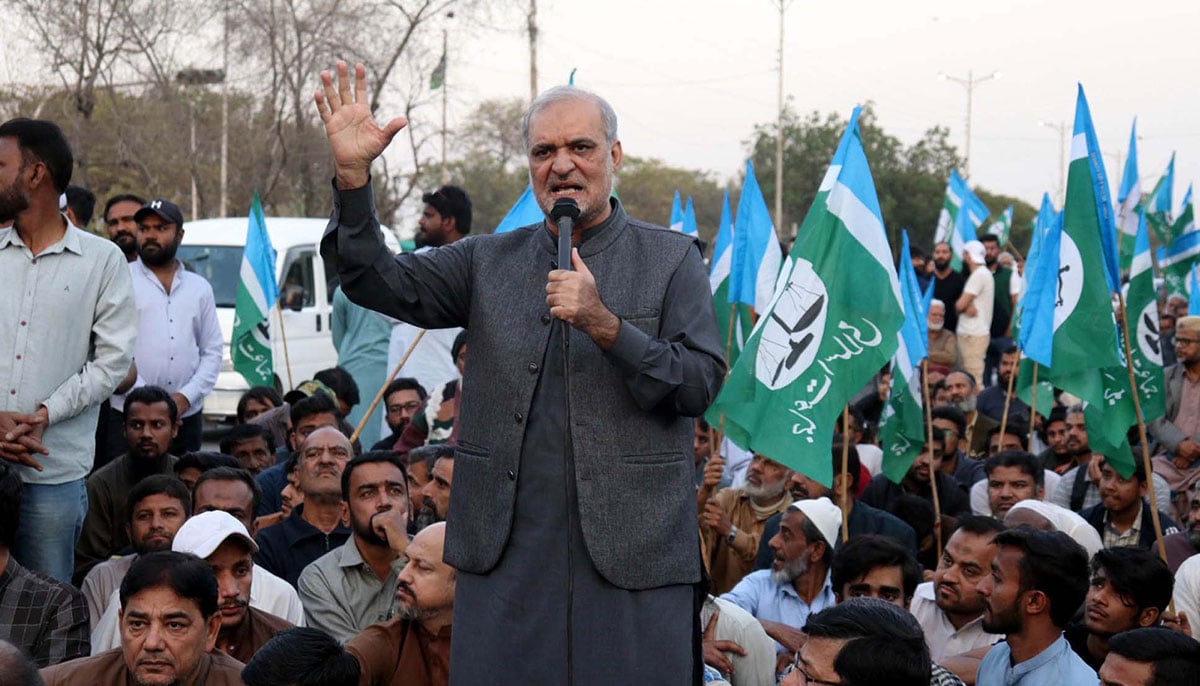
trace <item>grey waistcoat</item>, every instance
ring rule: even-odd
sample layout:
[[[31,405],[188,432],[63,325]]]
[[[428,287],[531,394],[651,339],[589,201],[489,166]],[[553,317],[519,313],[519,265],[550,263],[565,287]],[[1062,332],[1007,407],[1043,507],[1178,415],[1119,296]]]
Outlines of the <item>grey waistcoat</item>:
[[[484,575],[497,564],[509,538],[526,416],[529,411],[549,337],[556,324],[547,311],[545,285],[555,257],[554,239],[539,225],[503,234],[471,237],[421,255],[383,256],[353,229],[364,220],[363,210],[343,191],[321,249],[328,263],[336,262],[346,294],[357,303],[426,328],[463,326],[467,329],[469,352],[460,405],[457,443],[444,560],[461,570]],[[641,408],[626,383],[628,370],[581,331],[570,330],[570,421],[581,527],[589,554],[600,574],[620,588],[639,589],[698,581],[700,574],[692,445],[692,420],[672,407]],[[655,338],[661,338],[660,319],[669,282],[685,259],[699,260],[692,238],[627,218],[617,204],[615,224],[579,247],[605,305],[625,322]],[[685,353],[704,356],[707,400],[715,396],[724,368],[711,310],[694,325],[705,329],[699,339],[718,343]],[[690,346],[690,336],[667,333],[678,341]],[[705,407],[694,407],[687,414],[699,414]]]

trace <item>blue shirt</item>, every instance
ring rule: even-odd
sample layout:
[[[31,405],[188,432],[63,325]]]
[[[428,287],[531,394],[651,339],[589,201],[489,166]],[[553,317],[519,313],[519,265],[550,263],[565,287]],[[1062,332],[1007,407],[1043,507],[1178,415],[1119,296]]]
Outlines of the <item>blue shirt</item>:
[[[1071,648],[1068,642],[1061,636],[1035,657],[1016,665],[1011,665],[1011,653],[1007,642],[997,643],[981,661],[977,674],[976,686],[1068,686],[1094,686],[1099,683],[1098,675]]]
[[[835,605],[836,601],[828,572],[821,590],[810,604],[802,600],[791,583],[780,584],[772,579],[772,570],[767,569],[753,572],[744,577],[733,589],[720,597],[725,600],[732,602],[751,614],[757,619],[778,622],[797,629],[803,629],[809,615]]]

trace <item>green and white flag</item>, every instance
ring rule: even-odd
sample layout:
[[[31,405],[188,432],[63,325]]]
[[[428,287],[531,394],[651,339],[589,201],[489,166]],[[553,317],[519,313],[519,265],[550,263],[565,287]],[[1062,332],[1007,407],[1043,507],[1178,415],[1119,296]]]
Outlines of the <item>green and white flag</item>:
[[[900,292],[873,181],[857,127],[860,108],[856,108],[778,279],[773,298],[761,315],[742,353],[708,414],[711,421],[725,414],[727,435],[738,445],[778,461],[826,485],[832,485],[831,448],[834,424],[847,402],[892,358],[897,346],[897,334],[904,319]]]
[[[235,304],[235,317],[231,343],[231,358],[234,369],[239,372],[250,386],[273,386],[273,360],[270,331],[269,315],[278,300],[279,294],[275,273],[276,255],[267,232],[264,215],[259,196],[255,191],[250,211],[247,237],[242,259]]]
[[[1011,231],[1012,221],[1014,206],[1010,204],[1004,211],[999,218],[988,227],[986,232],[997,237],[1002,249],[1008,243]]]
[[[1161,243],[1167,244],[1171,242],[1171,229],[1173,224],[1172,207],[1175,156],[1172,152],[1167,168],[1150,193],[1143,199],[1147,222]]]
[[[1131,354],[1144,421],[1148,423],[1165,415],[1164,381],[1157,298],[1154,284],[1148,232],[1146,223],[1143,219],[1139,224],[1131,266],[1126,311]]]
[[[1144,222],[1144,218],[1137,215],[1142,199],[1138,169],[1137,150],[1136,117],[1131,128],[1129,148],[1122,174],[1121,184],[1118,191],[1118,217],[1120,266],[1123,271],[1130,268],[1139,223]]]
[[[971,190],[965,179],[960,176],[956,170],[952,170],[946,189],[942,208],[939,214],[938,223],[935,232],[935,242],[944,242],[950,245],[952,254],[951,265],[956,271],[962,267],[961,257],[965,243],[977,239],[977,230],[990,214],[985,205]]]
[[[1079,87],[1059,249],[1057,296],[1053,313],[1053,353],[1047,381],[1085,401],[1091,410],[1087,423],[1090,443],[1115,462],[1114,467],[1122,474],[1129,474],[1134,464],[1119,462],[1128,451],[1125,435],[1130,425],[1136,421],[1127,373],[1119,348],[1120,343],[1113,308],[1114,278],[1111,273],[1117,269],[1116,232],[1102,160],[1084,93]]]
[[[903,231],[899,276],[905,319],[898,336],[898,344],[891,366],[891,386],[887,402],[882,413],[879,436],[883,448],[882,473],[894,483],[900,483],[924,446],[927,436],[923,405],[922,378],[919,364],[928,354],[927,312],[912,264],[907,231]]]

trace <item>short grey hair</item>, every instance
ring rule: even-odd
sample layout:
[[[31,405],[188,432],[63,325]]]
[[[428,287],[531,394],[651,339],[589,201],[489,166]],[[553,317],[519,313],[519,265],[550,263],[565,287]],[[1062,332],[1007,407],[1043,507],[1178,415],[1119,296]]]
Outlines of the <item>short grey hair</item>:
[[[945,310],[946,308],[945,303],[939,299],[934,298],[930,300],[930,309],[935,304],[941,307]]]
[[[559,85],[546,90],[536,97],[524,114],[522,120],[522,137],[524,145],[528,150],[530,142],[530,122],[533,116],[542,109],[549,105],[570,100],[576,100],[580,99],[592,102],[599,108],[605,132],[606,143],[610,145],[617,140],[617,116],[610,104],[602,97],[590,91],[575,86],[565,85]]]

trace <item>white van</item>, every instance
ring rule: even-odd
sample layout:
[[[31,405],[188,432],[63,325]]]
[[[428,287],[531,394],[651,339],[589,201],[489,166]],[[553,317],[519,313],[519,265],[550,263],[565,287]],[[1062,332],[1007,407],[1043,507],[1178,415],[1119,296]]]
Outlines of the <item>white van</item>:
[[[287,344],[286,357],[276,311],[270,318],[276,387],[285,391],[311,378],[316,371],[336,365],[337,356],[330,331],[331,302],[338,279],[337,274],[326,274],[319,252],[319,243],[328,223],[327,219],[266,217],[267,232],[277,255],[277,277],[281,293],[287,289],[290,303],[282,308],[283,329]],[[212,286],[224,342],[222,366],[213,392],[204,400],[203,416],[210,421],[222,422],[235,417],[237,402],[249,386],[241,375],[232,368],[230,347],[240,269],[248,225],[248,217],[197,220],[184,224],[185,234],[177,255],[188,269],[206,277]],[[391,231],[384,227],[383,233],[388,249],[400,252],[400,246]],[[364,396],[375,391],[363,390]]]

